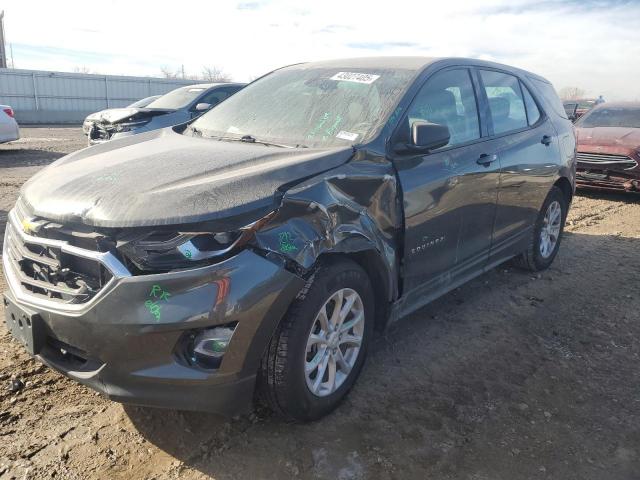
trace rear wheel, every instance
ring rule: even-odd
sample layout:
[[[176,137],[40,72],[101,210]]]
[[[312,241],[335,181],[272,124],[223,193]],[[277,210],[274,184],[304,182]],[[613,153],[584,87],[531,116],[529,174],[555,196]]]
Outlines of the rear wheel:
[[[270,408],[288,418],[301,421],[307,421],[319,418],[334,410],[356,381],[364,362],[373,326],[373,294],[368,276],[360,266],[349,260],[342,259],[324,262],[316,272],[310,285],[303,298],[296,299],[278,328],[263,359],[259,387],[261,396]]]
[[[539,213],[534,229],[532,238],[526,251],[514,259],[514,263],[520,267],[532,271],[539,271],[548,268],[552,263],[558,252],[567,214],[568,206],[567,200],[561,189],[554,186],[550,191]]]

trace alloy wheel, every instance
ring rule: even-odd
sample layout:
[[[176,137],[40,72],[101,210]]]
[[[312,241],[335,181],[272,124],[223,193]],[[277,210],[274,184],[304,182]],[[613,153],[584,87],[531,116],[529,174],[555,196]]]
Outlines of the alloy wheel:
[[[550,257],[554,250],[558,242],[561,228],[562,213],[562,209],[558,201],[552,201],[549,205],[545,214],[540,234],[540,242],[539,247],[541,256],[546,259]]]
[[[305,359],[305,371],[306,383],[310,391],[317,396],[322,397],[332,394],[346,381],[358,358],[364,337],[365,316],[363,303],[361,297],[355,290],[348,288],[343,288],[332,294],[320,309],[315,318],[308,337]]]

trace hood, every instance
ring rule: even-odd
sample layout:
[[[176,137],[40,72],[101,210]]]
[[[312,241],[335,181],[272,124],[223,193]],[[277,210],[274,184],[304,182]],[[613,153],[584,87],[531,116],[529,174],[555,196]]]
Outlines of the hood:
[[[182,135],[169,128],[115,140],[82,150],[62,158],[39,172],[24,185],[21,191],[21,203],[30,214],[61,222],[82,223],[97,227],[125,227],[171,225],[217,220],[227,225],[252,221],[278,206],[279,198],[277,192],[279,188],[336,167],[348,161],[353,155],[353,147],[317,150],[270,147],[255,143],[232,142]]]
[[[640,145],[640,128],[616,127],[594,127],[592,128],[577,128],[578,147],[583,146],[620,147],[636,150]]]
[[[108,123],[116,124],[125,120],[131,121],[142,120],[146,118],[150,118],[155,116],[168,114],[176,110],[163,109],[131,108],[118,108],[103,110],[90,115],[84,120],[94,121],[107,124]]]

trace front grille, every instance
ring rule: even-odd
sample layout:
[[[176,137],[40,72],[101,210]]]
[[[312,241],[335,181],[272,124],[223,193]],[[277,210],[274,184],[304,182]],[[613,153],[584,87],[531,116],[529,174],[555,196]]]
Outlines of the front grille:
[[[106,124],[95,122],[90,126],[88,134],[90,140],[99,141],[106,141],[110,139],[112,135],[116,132],[116,127],[111,124]]]
[[[614,154],[606,154],[594,153],[578,152],[576,156],[577,157],[577,161],[586,164],[590,164],[597,168],[605,168],[608,166],[612,166],[621,167],[625,169],[633,169],[639,164],[633,159],[627,156]]]
[[[43,244],[36,240],[25,240],[17,234],[15,226],[8,224],[7,242],[5,253],[8,257],[9,264],[23,289],[34,295],[42,296],[52,300],[67,303],[84,303],[93,297],[112,277],[111,273],[98,262],[94,260],[78,258],[62,252],[61,247],[54,247]]]
[[[33,233],[23,233],[15,209],[10,215],[6,227],[3,260],[9,282],[15,293],[38,303],[54,304],[63,307],[70,307],[74,305],[78,308],[94,299],[112,280],[116,276],[120,277],[130,275],[128,271],[111,253],[94,251],[71,245],[70,242],[41,237]]]

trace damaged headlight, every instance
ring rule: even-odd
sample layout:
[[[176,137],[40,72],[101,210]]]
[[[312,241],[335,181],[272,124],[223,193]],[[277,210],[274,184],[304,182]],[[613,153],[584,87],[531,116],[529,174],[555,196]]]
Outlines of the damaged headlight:
[[[119,123],[115,125],[117,132],[126,132],[134,130],[147,124],[151,120],[149,119]]]
[[[183,268],[191,268],[220,260],[236,252],[246,245],[254,236],[256,231],[273,215],[270,214],[260,220],[237,231],[227,232],[192,232],[170,231],[154,231],[128,239],[121,239],[118,243],[118,251],[140,270],[145,271],[165,271]]]

